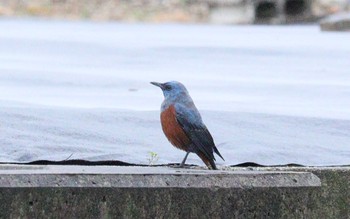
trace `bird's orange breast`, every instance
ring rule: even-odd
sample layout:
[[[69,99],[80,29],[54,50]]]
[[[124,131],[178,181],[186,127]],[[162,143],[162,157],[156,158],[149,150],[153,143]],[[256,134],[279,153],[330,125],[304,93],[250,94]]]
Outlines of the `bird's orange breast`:
[[[176,113],[175,108],[173,105],[164,110],[161,114],[161,123],[163,131],[166,136],[171,143],[171,144],[180,149],[186,151],[188,151],[188,147],[190,143],[190,139],[189,139],[184,131],[177,121],[176,118]]]

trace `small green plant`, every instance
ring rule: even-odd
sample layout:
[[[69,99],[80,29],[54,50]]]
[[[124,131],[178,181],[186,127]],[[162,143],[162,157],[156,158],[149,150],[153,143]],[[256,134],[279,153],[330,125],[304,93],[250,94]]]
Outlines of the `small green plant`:
[[[148,157],[149,165],[155,165],[156,163],[159,159],[158,154],[155,152],[148,152],[149,154],[149,159]]]

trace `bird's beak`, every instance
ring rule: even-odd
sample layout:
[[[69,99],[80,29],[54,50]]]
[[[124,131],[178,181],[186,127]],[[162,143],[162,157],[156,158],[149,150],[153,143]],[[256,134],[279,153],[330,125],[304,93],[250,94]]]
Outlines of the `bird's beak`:
[[[162,90],[164,86],[164,84],[156,82],[149,82],[152,84],[161,88]]]

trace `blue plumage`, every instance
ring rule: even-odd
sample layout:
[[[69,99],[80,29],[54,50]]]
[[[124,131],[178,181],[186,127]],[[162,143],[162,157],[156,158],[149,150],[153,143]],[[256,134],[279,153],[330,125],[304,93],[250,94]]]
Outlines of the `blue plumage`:
[[[210,169],[217,169],[215,163],[215,158],[213,152],[219,155],[223,160],[223,158],[216,147],[212,136],[203,122],[201,116],[187,90],[184,85],[179,82],[171,81],[172,82],[162,83],[152,82],[150,83],[161,88],[164,95],[164,100],[161,106],[162,115],[167,115],[161,117],[161,119],[163,130],[169,141],[178,148],[184,149],[187,153],[180,166],[184,165],[188,155],[191,152],[196,153]],[[171,108],[174,112],[174,116],[169,111]],[[175,119],[172,117],[175,116],[176,122],[172,121]],[[172,132],[177,129],[176,133]]]

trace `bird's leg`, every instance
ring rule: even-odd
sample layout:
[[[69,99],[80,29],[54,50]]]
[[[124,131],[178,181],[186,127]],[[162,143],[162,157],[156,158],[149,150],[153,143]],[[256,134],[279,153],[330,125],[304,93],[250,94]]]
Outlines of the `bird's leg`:
[[[190,152],[187,152],[184,158],[179,167],[182,168],[184,167],[185,163]]]

